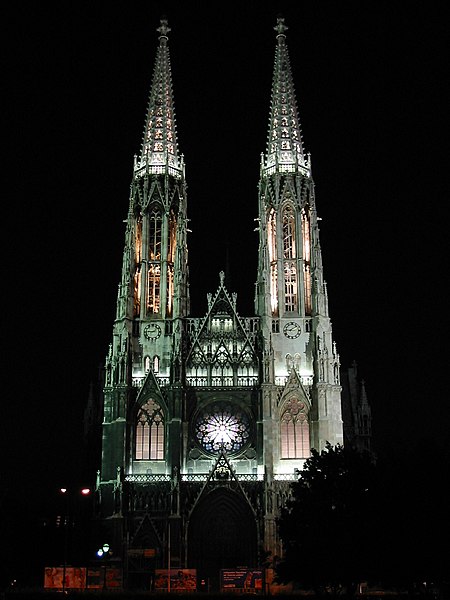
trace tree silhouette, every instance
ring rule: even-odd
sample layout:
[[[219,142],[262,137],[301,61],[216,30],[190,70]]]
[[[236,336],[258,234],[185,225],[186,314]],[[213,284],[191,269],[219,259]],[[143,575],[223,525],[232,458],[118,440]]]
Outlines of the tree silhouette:
[[[377,488],[376,467],[370,455],[328,444],[321,453],[313,449],[297,482],[292,484],[292,497],[281,513],[278,523],[280,536],[283,542],[284,557],[276,567],[276,578],[281,583],[292,582],[319,592],[328,589],[336,591],[340,588],[351,589],[356,583],[367,579],[372,575],[369,571],[376,555],[376,548],[373,542],[378,521],[376,508]]]

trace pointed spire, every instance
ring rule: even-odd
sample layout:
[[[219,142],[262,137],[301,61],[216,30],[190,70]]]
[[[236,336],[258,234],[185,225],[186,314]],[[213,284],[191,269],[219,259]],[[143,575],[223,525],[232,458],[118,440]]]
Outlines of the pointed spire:
[[[274,28],[277,33],[277,42],[275,56],[274,72],[272,85],[271,108],[267,150],[263,169],[267,175],[276,171],[281,172],[295,172],[299,170],[305,174],[309,171],[309,159],[304,152],[301,136],[301,132],[294,87],[287,46],[285,33],[287,29],[283,17],[278,17],[277,24]]]
[[[135,163],[135,171],[136,175],[147,173],[168,173],[176,177],[181,177],[183,173],[183,160],[178,153],[173,92],[169,51],[168,44],[168,34],[170,30],[166,19],[162,18],[157,29],[159,36],[159,42],[151,87],[144,133],[144,138],[139,158]]]

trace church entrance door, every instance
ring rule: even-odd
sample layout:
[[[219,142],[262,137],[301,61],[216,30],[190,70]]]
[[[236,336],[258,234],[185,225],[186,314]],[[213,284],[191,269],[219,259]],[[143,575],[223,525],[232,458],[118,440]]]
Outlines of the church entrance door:
[[[254,515],[241,492],[219,487],[202,497],[193,512],[189,523],[188,534],[188,568],[197,568],[197,577],[199,581],[204,580],[212,592],[219,592],[220,582],[220,570],[226,568],[247,567],[251,568],[257,566],[257,529]]]

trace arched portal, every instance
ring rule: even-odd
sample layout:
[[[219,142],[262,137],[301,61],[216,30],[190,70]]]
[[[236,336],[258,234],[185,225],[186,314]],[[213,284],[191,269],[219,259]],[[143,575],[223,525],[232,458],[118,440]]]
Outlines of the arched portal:
[[[254,515],[241,491],[234,491],[220,486],[202,497],[194,509],[189,522],[188,531],[188,567],[197,569],[197,575],[199,579],[209,580],[210,591],[218,591],[219,585],[220,570],[224,568],[235,568],[239,566],[255,567],[257,563],[257,528]]]

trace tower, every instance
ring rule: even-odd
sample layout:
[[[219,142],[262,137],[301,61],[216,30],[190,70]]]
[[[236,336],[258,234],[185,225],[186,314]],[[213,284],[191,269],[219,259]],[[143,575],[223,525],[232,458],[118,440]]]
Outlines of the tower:
[[[220,568],[257,567],[264,552],[282,553],[276,530],[276,516],[289,494],[289,483],[296,478],[312,448],[343,442],[339,357],[333,340],[323,271],[310,156],[304,151],[283,19],[279,17],[276,28],[276,45],[267,149],[261,160],[258,200],[259,251],[254,315],[240,317],[237,294],[227,289],[224,273],[219,273],[217,289],[207,294],[207,313],[201,317],[190,316],[187,237],[188,218],[184,160],[178,149],[168,41],[169,25],[162,19],[141,151],[135,158],[125,234],[123,261],[112,340],[106,360],[103,396],[103,430],[101,468],[97,476],[98,518],[124,568],[129,587],[148,585],[149,573],[159,568],[192,568],[217,585]]]
[[[256,306],[264,342],[264,363],[263,384],[267,400],[273,406],[266,407],[265,414],[271,414],[287,400],[292,388],[296,389],[295,398],[304,415],[303,426],[297,431],[296,421],[286,413],[285,421],[280,413],[280,444],[276,440],[278,429],[270,433],[274,450],[269,462],[277,471],[283,471],[280,460],[286,460],[287,470],[292,472],[290,460],[305,458],[305,448],[323,449],[326,442],[343,443],[339,372],[339,358],[332,337],[332,329],[328,311],[327,287],[324,280],[310,156],[304,153],[294,87],[286,42],[284,19],[278,18],[277,37],[267,149],[266,154],[262,156],[259,189],[259,226],[260,238]],[[269,446],[264,449],[267,457],[273,452]],[[279,397],[280,385],[284,385],[283,396]]]

